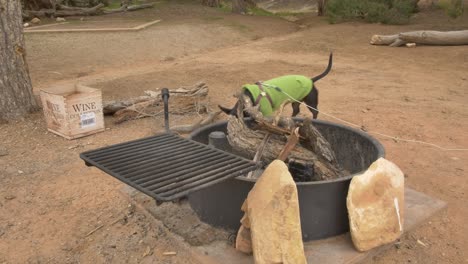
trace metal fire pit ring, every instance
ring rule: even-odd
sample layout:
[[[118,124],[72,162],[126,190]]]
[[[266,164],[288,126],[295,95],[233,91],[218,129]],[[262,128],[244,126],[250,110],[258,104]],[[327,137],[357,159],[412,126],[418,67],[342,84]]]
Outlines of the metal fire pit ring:
[[[372,162],[385,155],[384,149],[380,142],[366,133],[340,124],[319,120],[313,120],[314,124],[317,128],[330,143],[336,155],[339,163],[351,174],[335,180],[297,183],[303,240],[307,241],[321,239],[342,234],[349,231],[349,223],[346,206],[346,200],[349,184],[353,176],[365,171]],[[225,181],[188,195],[190,205],[202,221],[211,225],[234,231],[240,227],[240,220],[243,214],[240,209],[248,193],[255,183],[255,180],[242,176]],[[226,132],[227,122],[223,121],[203,127],[193,132],[190,138],[201,143],[208,144],[208,135],[214,131],[221,131]],[[296,121],[303,121],[297,117]]]

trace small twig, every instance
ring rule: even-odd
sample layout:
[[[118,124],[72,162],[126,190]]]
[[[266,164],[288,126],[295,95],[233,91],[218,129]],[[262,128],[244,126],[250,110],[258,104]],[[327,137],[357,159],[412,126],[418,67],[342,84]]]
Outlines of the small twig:
[[[262,143],[261,143],[257,149],[257,151],[253,159],[254,162],[256,162],[260,161],[264,151],[265,147],[268,142],[269,138],[270,140],[271,134],[269,133],[267,133],[263,139]],[[254,171],[250,171],[247,175],[246,177],[248,178],[252,178],[253,175],[256,170]]]
[[[97,230],[101,229],[104,225],[101,225],[97,227],[91,231],[87,234],[84,236],[87,237],[91,235],[97,231]]]
[[[112,222],[111,221],[110,226],[114,225],[115,224],[125,218],[125,215],[124,217],[118,218]]]

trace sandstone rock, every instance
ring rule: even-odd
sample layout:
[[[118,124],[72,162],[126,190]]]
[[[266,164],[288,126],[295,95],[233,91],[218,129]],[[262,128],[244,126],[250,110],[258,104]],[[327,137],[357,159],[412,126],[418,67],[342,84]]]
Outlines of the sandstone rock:
[[[296,185],[285,164],[279,160],[274,160],[266,169],[249,194],[246,201],[243,206],[243,211],[246,213],[248,220],[244,219],[242,222],[250,226],[252,244],[254,260],[256,264],[269,263],[274,263],[297,264],[306,263],[302,239],[299,210],[298,198]]]
[[[236,239],[236,244],[235,246],[236,250],[240,251],[247,254],[251,254],[252,252],[252,247],[251,234],[250,229],[249,229],[242,225],[239,230]]]
[[[33,18],[30,22],[32,24],[37,24],[41,23],[41,20],[38,18],[37,17]]]
[[[347,204],[350,226],[351,237],[356,248],[360,251],[365,251],[384,244],[389,243],[399,238],[403,231],[404,201],[404,175],[400,169],[394,164],[382,158],[380,158],[370,166],[366,172],[360,175],[353,177],[348,191]]]
[[[61,17],[57,17],[56,20],[56,22],[64,22],[67,20],[65,18]]]

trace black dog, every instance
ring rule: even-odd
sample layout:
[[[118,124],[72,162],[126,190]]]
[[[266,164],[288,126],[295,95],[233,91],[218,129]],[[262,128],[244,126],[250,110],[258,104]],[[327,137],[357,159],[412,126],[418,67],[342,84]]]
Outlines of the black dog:
[[[293,110],[292,117],[296,116],[300,111],[300,102],[296,102],[300,100],[312,108],[308,108],[312,113],[314,119],[316,119],[318,115],[318,91],[315,82],[321,79],[327,75],[330,71],[332,67],[332,62],[333,54],[330,52],[328,66],[324,72],[310,79],[312,82],[310,91],[304,96],[300,96],[294,100],[293,99],[292,106]],[[249,97],[254,106],[258,105],[261,101],[261,99],[265,97],[269,100],[268,101],[264,101],[264,105],[270,103],[271,109],[268,110],[275,110],[285,101],[293,97],[285,92],[288,87],[273,87],[274,93],[281,93],[288,96],[283,96],[279,98],[274,102],[270,96],[271,92],[265,90],[264,86],[270,88],[273,86],[266,84],[270,81],[266,81],[265,84],[259,82],[254,85],[258,87],[259,91],[257,96],[252,95],[252,92],[247,89],[243,88],[243,94]],[[218,106],[221,110],[227,114],[237,116],[237,112],[239,105],[239,101],[237,101],[235,105],[232,109],[226,108],[219,105]],[[301,78],[301,76],[291,76],[291,78],[296,78]],[[288,76],[283,76],[282,78],[288,78]],[[269,113],[272,111],[266,111]]]

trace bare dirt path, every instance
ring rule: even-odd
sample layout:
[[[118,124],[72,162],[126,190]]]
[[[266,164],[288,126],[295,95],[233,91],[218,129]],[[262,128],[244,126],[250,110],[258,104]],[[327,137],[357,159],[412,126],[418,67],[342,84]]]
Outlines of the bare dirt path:
[[[142,91],[159,87],[175,87],[203,80],[209,85],[212,107],[219,103],[228,105],[235,102],[231,95],[244,83],[291,73],[313,75],[323,70],[330,49],[335,55],[333,72],[318,83],[320,94],[320,110],[362,126],[371,131],[377,131],[398,137],[427,141],[450,147],[468,147],[468,47],[420,47],[413,49],[368,46],[369,37],[375,33],[391,33],[416,29],[455,29],[468,27],[468,16],[450,22],[438,13],[421,13],[409,26],[390,26],[350,23],[331,25],[315,17],[306,17],[299,21],[303,28],[278,18],[239,17],[203,8],[181,10],[178,4],[159,14],[168,22],[137,34],[125,35],[120,34],[36,35],[27,37],[29,62],[36,89],[63,82],[74,82],[79,79],[102,89],[105,99],[140,95]],[[150,135],[162,128],[162,119],[148,119],[128,122],[117,126],[107,117],[106,124],[109,129],[102,133],[69,142],[46,131],[42,115],[38,113],[17,122],[0,125],[1,146],[9,154],[0,157],[0,263],[152,263],[202,263],[164,225],[137,209],[128,206],[128,201],[120,193],[121,183],[95,169],[85,167],[77,155],[85,150]],[[405,237],[391,250],[369,261],[375,263],[467,263],[468,259],[466,242],[468,210],[465,205],[467,197],[468,152],[446,152],[421,145],[379,137],[387,151],[387,158],[398,164],[405,173],[408,186],[448,202],[448,209]],[[173,116],[172,124],[191,123],[196,116]],[[177,256],[163,256],[166,251],[177,251]],[[302,115],[309,115],[305,108],[301,110]],[[322,114],[318,118],[333,120]]]

